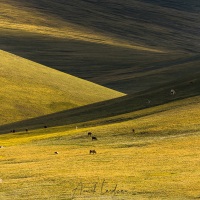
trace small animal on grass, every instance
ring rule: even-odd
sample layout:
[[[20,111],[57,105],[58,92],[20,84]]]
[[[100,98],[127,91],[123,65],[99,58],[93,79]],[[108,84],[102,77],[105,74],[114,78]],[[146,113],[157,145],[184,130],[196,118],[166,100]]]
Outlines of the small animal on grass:
[[[45,128],[47,128],[46,124],[44,127]]]
[[[170,93],[171,95],[175,95],[176,93],[174,89],[171,89]]]
[[[96,140],[98,139],[94,136],[92,136],[92,140]]]
[[[28,132],[28,129],[25,129],[26,132]]]
[[[3,146],[0,146],[0,148],[3,148]]]
[[[88,153],[92,154],[96,154],[96,150],[90,150],[90,152]]]
[[[135,129],[132,129],[132,132],[135,133]]]
[[[53,153],[55,154],[60,154],[57,152],[57,151]]]
[[[88,136],[92,136],[92,133],[90,132],[88,132]]]

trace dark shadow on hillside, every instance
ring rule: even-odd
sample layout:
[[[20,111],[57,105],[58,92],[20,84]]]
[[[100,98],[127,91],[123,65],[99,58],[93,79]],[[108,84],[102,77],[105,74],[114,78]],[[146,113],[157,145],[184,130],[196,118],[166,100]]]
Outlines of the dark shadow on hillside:
[[[65,125],[70,125],[78,123],[88,122],[88,121],[100,119],[127,113],[147,108],[182,99],[190,97],[197,96],[200,94],[200,83],[199,74],[194,75],[196,76],[190,77],[186,80],[177,80],[173,85],[160,87],[161,88],[155,88],[150,91],[142,92],[138,93],[134,95],[129,95],[115,99],[93,104],[65,111],[36,118],[14,123],[1,126],[0,129],[0,133],[8,133],[11,129],[15,129],[17,131],[23,131],[27,128],[31,130],[32,129],[36,129],[43,128],[45,124],[49,127],[53,127]],[[176,91],[176,95],[171,95],[170,91],[172,88]],[[105,123],[111,123],[115,121],[110,121],[105,119]],[[125,118],[121,120],[130,120]],[[150,100],[150,104],[149,105],[148,100]]]

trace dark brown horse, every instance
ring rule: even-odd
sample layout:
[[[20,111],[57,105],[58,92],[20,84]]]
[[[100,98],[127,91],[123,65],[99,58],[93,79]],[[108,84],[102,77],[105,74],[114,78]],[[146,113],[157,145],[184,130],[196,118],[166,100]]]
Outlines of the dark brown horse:
[[[97,139],[95,136],[92,136],[92,141],[94,140],[98,140]]]
[[[90,150],[90,154],[96,154],[96,151],[94,150]]]
[[[88,132],[88,136],[92,136],[92,133],[90,132]]]

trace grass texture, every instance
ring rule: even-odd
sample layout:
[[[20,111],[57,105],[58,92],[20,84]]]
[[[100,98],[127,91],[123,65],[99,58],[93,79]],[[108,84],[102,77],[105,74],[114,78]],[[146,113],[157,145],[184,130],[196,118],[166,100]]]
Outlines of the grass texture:
[[[1,144],[5,147],[0,149],[1,155],[0,178],[2,179],[0,197],[3,199],[57,199],[171,199],[194,199],[200,197],[199,178],[200,172],[198,167],[200,163],[199,156],[200,151],[199,146],[199,132],[200,130],[198,113],[200,109],[199,102],[199,96],[188,99],[119,116],[124,119],[124,122],[111,122],[108,124],[100,125],[93,123],[93,126],[87,127],[83,127],[79,124],[78,129],[70,126],[65,126],[47,129],[33,130],[28,133],[23,132],[0,135]],[[97,137],[98,141],[92,141],[87,134],[89,131]],[[88,154],[90,149],[95,149],[98,153],[93,155]],[[130,118],[136,115],[139,117],[133,120]],[[152,114],[143,116],[143,112]],[[53,154],[56,150],[59,154]],[[135,132],[131,131],[134,127]]]
[[[0,89],[0,99],[1,103],[0,112],[1,113],[0,122],[2,124],[21,120],[43,115],[84,105],[91,104],[96,102],[118,97],[124,95],[124,94],[98,85],[55,70],[8,53],[0,50],[0,55],[1,59],[0,64],[0,85],[2,86]]]

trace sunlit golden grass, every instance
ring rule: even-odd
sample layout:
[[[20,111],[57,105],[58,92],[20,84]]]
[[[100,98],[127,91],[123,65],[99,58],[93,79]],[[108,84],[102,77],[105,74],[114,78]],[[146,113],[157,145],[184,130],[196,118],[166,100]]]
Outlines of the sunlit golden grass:
[[[4,140],[0,143],[7,146],[27,143],[32,141],[57,137],[62,136],[71,135],[75,135],[81,132],[86,132],[93,131],[97,134],[102,136],[111,133],[116,133],[117,135],[129,133],[132,133],[132,129],[135,129],[134,137],[153,136],[166,136],[170,135],[175,136],[178,134],[187,134],[188,131],[193,132],[198,131],[200,127],[199,123],[200,103],[199,104],[200,96],[195,96],[197,97],[193,97],[173,102],[158,106],[152,107],[137,111],[129,113],[87,122],[65,126],[54,127],[46,129],[31,130],[27,133],[20,133],[3,134],[0,138]]]
[[[90,127],[81,128],[81,123],[78,128],[65,126],[56,128],[33,130],[28,133],[5,134],[0,136],[1,145],[6,146],[0,149],[1,154],[0,177],[4,181],[0,184],[1,190],[0,195],[1,199],[94,199],[194,199],[200,197],[200,161],[199,157],[200,151],[200,136],[199,115],[200,107],[197,97],[177,102],[164,105],[161,112],[161,106],[147,109],[147,113],[151,110],[151,114],[142,116],[145,111],[136,111],[142,115],[134,120],[130,120],[119,123],[115,123]],[[87,134],[89,130],[99,139],[93,142]],[[94,155],[89,155],[89,149],[95,149],[98,153]],[[127,114],[130,117],[136,115],[136,112]],[[125,119],[126,115],[120,115]],[[53,154],[56,150],[59,154]],[[134,127],[135,133],[131,132]]]
[[[1,2],[0,5],[1,9],[3,12],[0,17],[0,29],[10,31],[17,31],[15,30],[21,31],[22,35],[27,32],[30,33],[44,35],[52,37],[61,38],[84,41],[109,45],[122,47],[140,50],[142,51],[146,51],[164,53],[160,50],[147,47],[120,39],[107,36],[101,33],[96,32],[83,27],[66,22],[59,18],[54,16],[50,16],[46,14],[40,12],[33,8],[31,10],[16,2],[10,1],[10,3],[6,2]]]
[[[97,102],[118,97],[124,95],[124,94],[98,85],[75,77],[49,68],[11,54],[1,51],[0,52],[1,61],[0,59],[0,101],[1,105],[0,110],[1,115],[0,120],[1,124],[25,119],[59,111]]]

